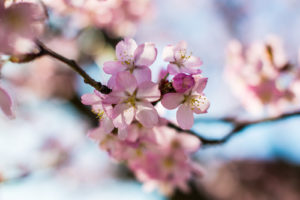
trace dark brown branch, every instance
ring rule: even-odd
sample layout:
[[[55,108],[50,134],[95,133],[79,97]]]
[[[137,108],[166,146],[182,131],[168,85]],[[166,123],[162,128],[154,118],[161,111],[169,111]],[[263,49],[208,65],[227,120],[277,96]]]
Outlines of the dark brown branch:
[[[53,51],[45,46],[42,42],[38,41],[36,41],[36,43],[40,50],[40,52],[39,54],[43,55],[47,55],[56,59],[64,63],[70,67],[80,75],[84,80],[84,82],[90,85],[100,92],[104,94],[107,94],[111,92],[111,89],[101,83],[96,81],[87,74],[76,62],[76,61],[69,59]]]
[[[170,122],[166,125],[180,132],[184,132],[195,135],[201,140],[203,145],[215,145],[222,144],[228,141],[232,137],[237,134],[243,131],[244,129],[257,124],[285,119],[293,116],[300,115],[300,111],[296,112],[287,113],[279,116],[250,121],[240,121],[230,117],[220,118],[214,118],[208,119],[208,121],[217,122],[223,122],[232,124],[233,126],[232,130],[228,134],[223,137],[219,139],[208,139],[191,130],[184,130],[174,124]],[[90,85],[99,91],[104,94],[109,94],[111,91],[111,89],[90,77],[75,61],[67,58],[53,51],[47,47],[40,41],[36,41],[36,43],[39,48],[39,52],[28,54],[24,56],[20,57],[12,57],[11,60],[13,62],[22,63],[31,61],[42,56],[47,55],[60,61],[66,64],[83,77],[85,83]]]
[[[251,126],[263,123],[282,120],[287,119],[291,117],[298,116],[300,116],[300,111],[298,111],[294,112],[286,113],[276,117],[271,117],[257,120],[249,121],[240,121],[233,119],[235,118],[230,118],[216,119],[215,121],[230,123],[234,126],[233,127],[232,129],[228,134],[223,137],[219,139],[208,139],[191,130],[184,130],[182,129],[176,125],[170,122],[168,124],[169,127],[173,128],[178,131],[183,132],[189,133],[198,137],[201,141],[203,145],[216,145],[225,143],[235,135],[239,134],[240,133],[245,129]]]

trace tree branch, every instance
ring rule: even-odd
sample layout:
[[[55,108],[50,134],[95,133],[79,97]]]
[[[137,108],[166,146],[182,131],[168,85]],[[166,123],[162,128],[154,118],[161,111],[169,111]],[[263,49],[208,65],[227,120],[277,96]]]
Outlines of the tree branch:
[[[111,89],[101,83],[96,81],[87,74],[76,62],[76,61],[69,59],[53,51],[44,45],[41,41],[37,40],[36,43],[40,50],[39,54],[42,55],[47,55],[56,59],[64,63],[70,67],[75,71],[83,78],[85,83],[90,85],[100,92],[104,94],[107,94],[111,92]]]
[[[230,123],[234,126],[233,127],[231,131],[223,137],[219,139],[209,139],[200,135],[197,133],[191,130],[184,130],[179,127],[173,123],[169,122],[168,125],[170,128],[173,128],[178,131],[188,133],[196,136],[201,140],[202,144],[207,146],[210,145],[216,145],[225,143],[234,136],[240,133],[245,129],[251,126],[263,123],[265,123],[287,119],[291,117],[298,116],[300,116],[300,111],[295,111],[297,112],[292,112],[286,113],[276,117],[271,117],[257,120],[249,121],[239,121],[233,118],[217,118],[215,121]]]
[[[241,132],[245,129],[251,126],[258,124],[274,121],[286,119],[290,117],[300,115],[300,111],[286,113],[276,117],[271,117],[257,120],[249,121],[240,121],[236,119],[231,117],[217,118],[213,118],[203,119],[204,121],[207,120],[213,122],[223,122],[232,124],[233,126],[232,130],[228,134],[221,138],[217,139],[209,139],[191,130],[184,130],[179,127],[175,124],[171,122],[168,122],[167,126],[174,129],[178,131],[188,133],[197,136],[201,141],[203,145],[216,145],[225,143],[235,135]],[[104,94],[109,94],[111,91],[111,89],[90,77],[74,60],[65,57],[55,52],[44,45],[41,41],[37,40],[36,43],[39,48],[39,52],[28,54],[22,57],[12,57],[10,61],[20,63],[29,62],[37,58],[42,56],[47,55],[60,61],[64,63],[70,67],[82,77],[83,77],[85,83],[89,84],[100,92]]]

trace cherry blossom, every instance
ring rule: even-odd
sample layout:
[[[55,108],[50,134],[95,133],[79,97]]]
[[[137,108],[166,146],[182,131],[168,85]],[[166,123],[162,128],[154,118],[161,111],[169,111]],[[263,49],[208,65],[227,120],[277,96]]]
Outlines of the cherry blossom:
[[[282,45],[279,39],[274,36],[270,36],[266,41],[266,43],[258,42],[254,43],[248,48],[243,48],[241,44],[237,41],[233,41],[229,44],[227,58],[227,63],[225,71],[225,77],[231,87],[233,92],[241,101],[246,110],[254,114],[261,114],[264,110],[271,115],[279,115],[285,111],[294,100],[295,95],[291,89],[296,82],[284,81],[287,78],[293,80],[296,73],[289,73],[285,69],[288,64]]]
[[[65,99],[69,99],[74,97],[75,89],[75,85],[76,75],[69,67],[62,63],[49,57],[45,56],[28,63],[26,63],[25,67],[20,68],[21,72],[19,73],[9,74],[8,77],[12,82],[20,88],[29,89],[40,97],[44,99],[54,98]],[[75,40],[61,37],[56,37],[48,41],[45,41],[46,45],[54,51],[72,59],[77,60],[79,56],[79,48]]]
[[[173,79],[172,85],[176,91],[176,92],[183,93],[190,89],[195,85],[195,81],[192,75],[188,75],[181,73],[179,74],[177,74]]]
[[[203,93],[203,91],[205,87],[207,82],[207,78],[197,77],[195,77],[195,83],[194,87],[190,89],[183,93],[169,93],[164,95],[161,102],[164,107],[168,109],[174,109],[178,107],[179,105],[179,108],[176,115],[177,121],[180,127],[184,129],[189,129],[193,126],[194,120],[193,113],[199,114],[204,113],[206,113],[209,107],[209,102],[207,98]]]
[[[183,41],[180,41],[176,46],[172,45],[169,45],[163,49],[163,57],[164,61],[169,62],[168,68],[168,72],[173,75],[175,75],[178,73],[182,73],[197,74],[201,73],[201,71],[198,67],[202,66],[202,61],[197,57],[193,56],[192,54],[188,54],[187,49],[187,43]]]
[[[130,71],[135,77],[139,84],[144,81],[151,81],[151,71],[148,67],[153,64],[156,58],[157,54],[157,50],[153,43],[146,43],[139,45],[132,39],[127,39],[119,42],[116,47],[116,53],[117,61],[109,61],[104,63],[103,69],[105,73],[113,75],[109,85],[112,85],[116,74],[121,71]]]
[[[4,5],[5,1],[1,0],[0,3],[0,44],[1,42],[0,49],[0,53],[11,54],[16,53],[18,45],[19,40],[23,39],[27,39],[31,40],[41,33],[41,29],[42,23],[45,17],[41,9],[38,5],[34,3],[24,2],[14,3],[7,7]]]
[[[203,173],[201,167],[190,160],[189,156],[200,148],[200,142],[197,137],[183,133],[179,134],[175,131],[167,127],[167,120],[160,117],[154,105],[160,101],[165,108],[172,109],[179,107],[177,114],[177,120],[180,127],[187,130],[193,126],[193,113],[199,114],[207,112],[209,102],[203,93],[208,79],[198,74],[202,71],[198,69],[202,62],[196,57],[178,57],[178,53],[186,53],[186,43],[182,42],[174,49],[174,60],[169,59],[172,65],[182,67],[173,74],[169,66],[167,71],[162,69],[158,79],[159,85],[151,81],[151,71],[149,67],[156,59],[157,51],[153,43],[146,43],[139,45],[132,39],[127,38],[117,44],[116,49],[117,61],[109,61],[104,64],[104,71],[112,75],[108,85],[113,91],[105,95],[98,92],[83,95],[81,100],[83,104],[92,106],[92,110],[100,117],[100,125],[89,132],[88,136],[99,143],[100,148],[106,151],[114,160],[126,163],[140,181],[144,183],[146,189],[156,188],[169,196],[177,188],[188,192],[188,182],[195,173],[201,177]],[[167,49],[172,47],[168,46],[164,51],[164,56]]]
[[[125,128],[135,119],[140,122],[143,126],[148,127],[153,127],[158,121],[158,116],[157,112],[151,103],[152,102],[157,101],[160,97],[160,92],[158,88],[158,84],[156,84],[150,81],[143,82],[140,84],[138,84],[134,76],[128,71],[120,72],[116,75],[116,89],[111,93],[107,96],[109,97],[105,99],[105,103],[116,104],[113,110],[113,122],[116,127],[121,129]]]
[[[202,171],[199,166],[198,166],[187,157],[192,153],[198,150],[200,146],[200,141],[194,136],[186,134],[178,134],[173,130],[164,126],[153,128],[154,133],[157,137],[157,146],[148,151],[145,152],[145,156],[142,157],[129,164],[130,167],[134,172],[140,181],[144,182],[146,189],[151,190],[157,188],[162,192],[168,195],[172,194],[175,188],[178,188],[184,191],[188,191],[188,181],[194,173],[195,174],[202,175]]]
[[[131,36],[135,33],[136,27],[139,22],[151,17],[153,12],[152,11],[152,2],[149,0],[87,0],[83,1],[77,0],[54,0],[42,0],[46,5],[50,7],[57,13],[62,16],[70,18],[70,23],[72,27],[79,29],[90,26],[93,26],[101,28],[105,30],[110,34],[116,37],[125,36]]]
[[[91,94],[86,94],[81,97],[81,102],[86,105],[91,105],[92,107],[92,111],[96,114],[99,119],[100,123],[100,127],[99,128],[106,133],[110,133],[114,128],[114,126],[111,119],[112,111],[112,106],[109,104],[102,103],[105,98],[105,95],[102,94],[96,90]]]

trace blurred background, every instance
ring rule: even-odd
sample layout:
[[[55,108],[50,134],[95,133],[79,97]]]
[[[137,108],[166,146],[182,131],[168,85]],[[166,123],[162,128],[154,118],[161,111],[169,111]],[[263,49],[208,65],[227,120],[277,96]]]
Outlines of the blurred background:
[[[13,91],[14,105],[16,119],[12,120],[7,119],[0,112],[0,200],[34,200],[39,199],[48,200],[94,200],[98,199],[113,200],[123,200],[198,199],[251,200],[284,199],[289,200],[300,199],[300,147],[297,143],[300,139],[300,117],[294,117],[279,121],[251,126],[232,138],[224,144],[204,147],[193,158],[203,165],[206,173],[203,179],[191,182],[191,191],[189,195],[178,191],[171,197],[165,197],[157,192],[146,193],[140,184],[124,166],[114,162],[90,140],[85,136],[88,130],[97,125],[97,118],[80,101],[80,95],[94,91],[90,86],[84,84],[82,79],[61,63],[45,57],[24,65],[6,64],[2,70],[5,86]],[[139,19],[134,23],[116,30],[109,30],[104,27],[86,26],[78,31],[75,24],[68,24],[68,17],[52,11],[51,4],[49,11],[49,27],[42,39],[49,47],[69,58],[76,59],[93,78],[104,82],[108,79],[102,71],[103,62],[114,59],[114,47],[123,37],[132,36],[138,43],[155,42],[159,52],[157,61],[151,66],[155,80],[160,68],[167,66],[162,60],[161,52],[164,46],[186,40],[191,51],[205,62],[202,67],[203,73],[209,80],[205,92],[211,103],[210,111],[195,122],[194,129],[207,138],[220,138],[230,131],[230,125],[219,122],[209,122],[201,119],[217,117],[245,115],[245,111],[224,81],[225,51],[229,42],[233,39],[239,39],[244,45],[256,41],[262,41],[269,35],[275,35],[281,38],[290,62],[297,64],[300,43],[300,2],[296,0],[169,0],[153,0],[140,15]],[[173,119],[174,112],[164,110],[166,118]]]

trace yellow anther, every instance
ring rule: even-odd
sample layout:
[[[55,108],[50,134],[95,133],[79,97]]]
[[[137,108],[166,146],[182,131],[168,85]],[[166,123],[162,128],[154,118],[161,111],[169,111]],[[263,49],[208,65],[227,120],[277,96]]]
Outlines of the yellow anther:
[[[98,119],[101,120],[103,119],[105,113],[104,110],[92,110],[93,113],[96,114]]]
[[[197,95],[199,96],[194,96],[190,99],[191,109],[194,110],[196,108],[200,108],[200,106],[206,104],[207,98],[205,96]]]

